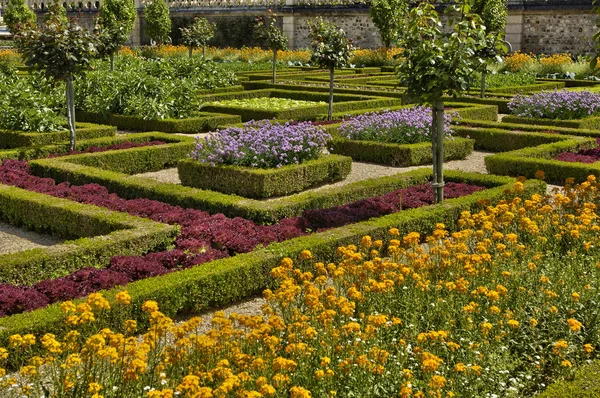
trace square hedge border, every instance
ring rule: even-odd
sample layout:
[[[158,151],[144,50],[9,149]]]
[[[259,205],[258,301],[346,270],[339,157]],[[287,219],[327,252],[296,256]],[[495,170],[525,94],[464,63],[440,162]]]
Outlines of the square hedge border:
[[[346,156],[332,155],[326,155],[298,164],[293,164],[276,168],[264,169],[226,165],[211,165],[191,159],[180,160],[177,167],[181,185],[195,188],[211,190],[227,194],[233,194],[245,197],[258,199],[289,195],[320,185],[343,180],[350,173],[352,165],[352,159]]]
[[[0,149],[12,149],[21,147],[47,145],[67,141],[71,138],[68,130],[64,130],[55,132],[30,132],[11,130],[0,129]],[[77,122],[76,127],[77,139],[89,139],[115,136],[117,131],[116,127],[90,123],[85,123]]]
[[[0,255],[0,283],[8,283],[20,285],[29,285],[48,278],[54,278],[66,275],[86,267],[103,267],[108,265],[111,257],[118,255],[141,255],[153,250],[163,250],[172,244],[179,233],[179,227],[164,224],[91,205],[83,204],[73,201],[0,184],[0,219],[12,225],[44,233],[49,233],[67,239],[75,239],[53,246]]]
[[[600,116],[597,116],[579,119],[569,120],[564,120],[541,118],[531,118],[508,115],[503,118],[503,121],[507,123],[528,124],[542,126],[549,126],[580,129],[600,130]]]
[[[445,223],[450,230],[456,229],[461,212],[478,209],[483,205],[496,203],[506,198],[506,192],[514,183],[514,179],[505,177],[448,171],[446,175],[448,181],[463,182],[482,185],[490,188],[464,197],[447,200],[443,204],[408,210],[310,235],[272,244],[263,249],[212,262],[180,271],[138,281],[103,292],[111,304],[111,310],[96,323],[97,327],[119,328],[123,319],[136,319],[141,327],[146,326],[148,321],[140,306],[147,300],[155,300],[160,303],[161,311],[169,316],[192,313],[224,305],[259,293],[264,289],[275,285],[269,273],[285,256],[297,260],[301,251],[307,249],[312,252],[314,261],[334,261],[337,247],[358,242],[362,236],[368,235],[376,239],[389,240],[389,228],[398,228],[401,234],[417,231],[424,235],[431,233],[435,223]],[[10,335],[17,333],[32,333],[38,335],[50,332],[62,337],[67,330],[63,315],[57,302],[45,308],[0,319],[0,346],[6,345]],[[546,184],[540,181],[532,180],[525,182],[523,195],[545,194]],[[126,307],[115,304],[115,295],[125,288],[132,297],[132,305]],[[422,176],[426,181],[432,177],[430,173]],[[84,301],[80,298],[76,303]]]
[[[200,112],[191,117],[179,119],[146,120],[140,117],[123,115],[111,114],[106,115],[98,113],[92,113],[81,111],[76,111],[76,116],[78,120],[89,122],[108,124],[122,130],[141,131],[157,131],[174,134],[178,133],[183,134],[189,134],[200,133],[214,130],[220,125],[231,123],[233,124],[241,122],[240,117],[236,115]]]

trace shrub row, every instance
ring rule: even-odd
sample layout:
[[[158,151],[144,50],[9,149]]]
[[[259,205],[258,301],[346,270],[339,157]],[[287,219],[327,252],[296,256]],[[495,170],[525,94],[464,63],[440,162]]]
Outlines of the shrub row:
[[[600,130],[600,116],[591,117],[573,120],[557,120],[542,118],[531,118],[507,115],[503,119],[503,121],[509,123],[526,124],[542,126],[552,126],[570,128],[581,129]]]
[[[123,130],[142,131],[158,131],[168,133],[184,133],[188,134],[204,132],[215,130],[218,126],[231,123],[238,123],[242,120],[238,117],[240,116],[221,114],[200,112],[194,117],[179,119],[147,120],[140,117],[120,115],[106,115],[77,111],[76,116],[78,120],[108,124]]]
[[[488,128],[494,129],[511,130],[525,132],[557,133],[563,135],[571,135],[589,137],[600,137],[600,131],[596,130],[549,126],[543,126],[528,124],[507,123],[503,120],[501,123],[481,120],[477,120],[470,118],[464,118],[458,122],[461,126],[466,126]]]
[[[510,101],[510,95],[505,98],[499,96],[484,98],[464,96],[460,97],[449,97],[445,99],[449,102],[460,103],[464,103],[486,105],[496,105],[498,108],[498,112],[502,114],[507,114],[511,112],[508,108],[508,104]]]
[[[544,172],[546,181],[554,183],[562,183],[568,178],[573,177],[577,182],[585,181],[588,175],[600,175],[600,164],[596,163],[589,164],[554,160],[552,158],[561,152],[577,152],[581,150],[595,148],[597,144],[595,138],[567,137],[563,136],[564,140],[561,141],[494,155],[485,158],[486,167],[489,173],[500,175],[523,176],[533,179],[538,171]]]
[[[530,132],[516,132],[500,128],[488,127],[468,127],[460,125],[458,126],[453,126],[453,131],[455,135],[466,138],[471,138],[475,140],[475,149],[496,152],[504,152],[556,142],[560,142],[570,138],[557,134],[553,134]]]
[[[329,89],[327,85],[310,85],[288,84],[281,83],[273,84],[269,82],[259,81],[261,82],[246,82],[242,83],[246,90],[276,89],[280,89],[288,91],[310,91],[328,93]],[[379,96],[397,98],[403,98],[404,94],[402,91],[389,91],[381,90],[373,86],[362,86],[359,88],[334,88],[334,94],[345,94],[360,95]]]
[[[238,195],[249,198],[264,198],[287,195],[302,191],[317,185],[342,180],[349,174],[352,166],[352,159],[345,156],[328,155],[300,164],[294,164],[272,169],[261,169],[228,165],[218,165],[214,166],[191,159],[181,160],[178,165],[178,172],[182,185],[225,193]]]
[[[133,299],[132,306],[115,306],[114,296],[124,288],[120,287],[103,293],[112,305],[107,315],[96,321],[96,328],[115,327],[124,319],[136,319],[141,326],[147,324],[147,318],[140,308],[146,300],[155,300],[161,303],[161,311],[170,316],[204,310],[227,304],[258,293],[274,284],[269,271],[280,262],[282,257],[298,258],[300,252],[305,249],[311,250],[315,261],[331,261],[338,246],[354,243],[364,235],[368,235],[375,239],[389,240],[389,228],[398,228],[401,234],[419,230],[422,234],[429,234],[436,223],[445,223],[449,229],[454,229],[461,211],[477,209],[483,203],[495,203],[504,198],[506,189],[510,188],[513,180],[502,177],[449,171],[446,175],[447,180],[482,185],[491,188],[465,197],[448,200],[443,204],[405,211],[327,231],[270,245],[266,248],[213,262],[181,271],[130,283],[126,288]],[[43,309],[0,319],[0,345],[5,346],[9,336],[16,333],[29,333],[40,334],[50,332],[60,337],[67,329],[59,305],[55,304]],[[545,193],[545,184],[539,181],[528,181],[525,185],[525,194]]]
[[[154,141],[162,141],[167,143],[172,142],[178,142],[178,140],[173,140],[173,136],[166,134],[153,132],[153,133],[125,134],[107,137],[93,139],[77,140],[75,148],[76,151],[83,151],[91,147],[106,147],[125,142],[140,143]],[[29,160],[42,158],[50,155],[65,154],[70,152],[70,143],[62,143],[49,145],[24,147],[5,150],[0,150],[0,160],[6,159]]]
[[[47,133],[31,132],[8,130],[0,130],[0,149],[9,149],[30,146],[36,146],[53,144],[61,142],[69,141],[70,134],[68,130]],[[89,123],[77,123],[77,135],[78,139],[90,139],[104,137],[114,136],[117,130],[115,127]]]
[[[0,219],[13,225],[74,240],[45,248],[34,249],[0,256],[0,283],[9,283],[23,285],[30,285],[45,279],[66,275],[85,267],[102,267],[107,265],[114,255],[141,255],[153,250],[163,250],[173,243],[179,228],[109,210],[0,184]]]
[[[404,144],[404,145],[372,141],[352,140],[334,136],[332,144],[332,153],[350,156],[354,160],[394,166],[397,167],[405,167],[429,164],[432,164],[432,156],[431,143],[427,142],[414,144]],[[461,138],[456,138],[455,140],[444,140],[444,160],[454,160],[463,159],[473,152],[474,140]]]
[[[550,90],[561,89],[565,87],[565,83],[560,81],[550,81],[548,82],[541,82],[533,84],[518,86],[506,86],[502,87],[486,88],[486,93],[493,94],[527,94],[540,92],[546,90]],[[479,93],[479,89],[473,89],[468,92],[474,94]]]

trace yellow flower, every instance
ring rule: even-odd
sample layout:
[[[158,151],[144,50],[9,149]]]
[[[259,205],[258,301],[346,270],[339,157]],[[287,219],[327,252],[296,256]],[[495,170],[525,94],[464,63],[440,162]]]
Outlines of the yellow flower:
[[[509,320],[507,321],[508,326],[514,329],[518,328],[519,326],[519,322],[513,319]]]
[[[94,394],[100,392],[100,391],[102,388],[102,386],[100,384],[93,382],[88,384],[88,392]]]
[[[300,254],[300,259],[304,260],[308,260],[312,259],[312,253],[308,250],[303,250]]]
[[[539,323],[537,319],[533,318],[532,317],[529,321],[529,322],[532,327],[536,327],[538,324]]]
[[[486,335],[490,332],[492,328],[492,324],[488,322],[485,322],[481,324],[481,330],[484,335]]]
[[[571,331],[575,332],[580,330],[582,327],[582,323],[573,318],[571,318],[567,320],[567,323]]]
[[[290,398],[309,398],[312,396],[310,392],[310,391],[298,386],[293,386],[290,390]]]
[[[561,361],[561,366],[565,367],[570,368],[573,366],[571,362],[568,360],[565,360]]]
[[[130,296],[126,290],[120,292],[115,295],[115,300],[117,304],[130,305],[132,300],[132,297]]]
[[[446,379],[442,376],[438,375],[434,375],[431,379],[429,385],[431,387],[435,389],[440,389],[444,387],[446,383]]]
[[[142,306],[142,310],[147,313],[152,313],[158,311],[159,307],[157,302],[152,300],[147,300]]]
[[[74,303],[70,301],[66,301],[60,304],[60,306],[61,310],[65,313],[75,312],[76,311],[76,307]]]
[[[95,310],[110,309],[110,305],[108,301],[108,300],[105,299],[101,293],[93,293],[88,296],[88,297],[86,301],[90,306],[93,310]]]
[[[398,228],[392,228],[389,230],[389,234],[395,236],[399,236],[400,234],[400,233]]]
[[[32,366],[28,365],[30,366],[25,366],[21,368],[20,373],[22,376],[27,377],[34,376],[37,374],[37,370],[36,367]]]

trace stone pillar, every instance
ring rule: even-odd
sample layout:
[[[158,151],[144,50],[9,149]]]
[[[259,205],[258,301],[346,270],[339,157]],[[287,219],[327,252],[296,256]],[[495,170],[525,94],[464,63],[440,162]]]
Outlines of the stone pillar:
[[[282,33],[288,38],[288,47],[291,49],[295,49],[294,35],[295,29],[295,21],[296,17],[292,14],[284,14],[283,19]],[[291,0],[287,0],[285,1],[287,2]]]
[[[506,31],[505,39],[511,44],[513,51],[518,51],[522,49],[523,33],[523,9],[509,9],[507,18]]]

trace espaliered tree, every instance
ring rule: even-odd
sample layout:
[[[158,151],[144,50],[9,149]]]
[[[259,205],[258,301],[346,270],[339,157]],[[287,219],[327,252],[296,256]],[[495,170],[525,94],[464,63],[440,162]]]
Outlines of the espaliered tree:
[[[37,28],[21,31],[15,36],[15,40],[27,67],[42,70],[47,77],[59,82],[65,82],[66,92],[66,110],[68,126],[70,133],[70,149],[75,150],[76,138],[74,92],[73,77],[80,74],[88,69],[92,58],[97,55],[97,40],[87,30],[76,24],[68,21],[55,9],[51,9],[43,23]]]
[[[110,72],[114,71],[114,55],[121,45],[127,41],[131,32],[134,27],[137,14],[136,8],[133,0],[105,0],[100,8],[97,23],[97,33],[99,41],[99,52],[101,56],[108,56],[110,60]]]
[[[257,18],[257,23],[255,27],[255,31],[257,38],[266,41],[273,54],[272,61],[272,83],[276,83],[276,72],[277,52],[287,50],[288,46],[288,39],[279,28],[276,23],[276,15],[272,13],[269,16]]]
[[[192,24],[186,27],[180,28],[183,44],[188,47],[189,53],[189,57],[192,58],[194,49],[202,47],[202,56],[205,57],[205,49],[208,42],[214,37],[216,30],[216,24],[212,23],[205,18],[201,17],[197,17]]]
[[[379,33],[382,43],[386,50],[392,47],[395,43],[402,29],[402,25],[406,19],[409,7],[409,0],[372,0],[370,7],[370,16]]]
[[[472,6],[471,12],[480,16],[482,22],[486,29],[487,36],[485,45],[477,52],[477,56],[487,61],[482,65],[481,78],[481,90],[480,94],[481,98],[485,97],[487,67],[489,62],[495,59],[501,62],[501,54],[505,53],[506,49],[503,43],[506,26],[506,21],[508,13],[507,9],[506,0],[474,0]]]
[[[598,60],[600,57],[600,17],[598,17],[596,19],[596,31],[593,36],[594,46],[594,52],[590,61],[590,70],[592,74],[598,73]],[[592,5],[593,3],[593,11],[599,16],[600,16],[600,0],[593,0]]]
[[[400,45],[404,49],[398,71],[400,81],[406,84],[409,96],[421,103],[432,104],[432,122],[431,131],[433,162],[433,185],[435,203],[443,202],[443,189],[444,185],[443,172],[444,106],[443,96],[447,94],[455,96],[468,89],[471,76],[485,61],[475,55],[486,44],[486,32],[478,15],[470,13],[469,0],[458,0],[456,4],[448,7],[450,29],[444,30],[438,14],[433,5],[424,1],[410,11],[406,28],[399,40]]]
[[[25,0],[8,0],[4,12],[3,19],[8,29],[13,35],[17,34],[19,30],[33,28],[36,24],[37,19],[36,15],[26,3]]]
[[[348,65],[353,48],[352,41],[346,37],[345,32],[333,23],[324,21],[320,16],[314,21],[310,21],[309,25],[312,51],[311,61],[322,68],[328,68],[330,75],[328,120],[332,120],[333,106],[334,70]]]
[[[171,31],[171,27],[170,10],[165,0],[153,0],[144,8],[145,30],[149,37],[157,44],[163,44],[169,42],[169,35]]]

